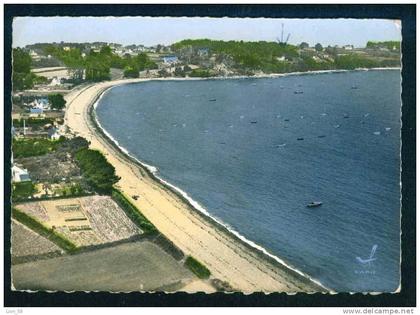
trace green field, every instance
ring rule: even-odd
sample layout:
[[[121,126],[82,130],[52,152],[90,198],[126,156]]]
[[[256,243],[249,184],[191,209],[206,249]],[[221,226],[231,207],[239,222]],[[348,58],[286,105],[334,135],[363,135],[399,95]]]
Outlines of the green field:
[[[40,138],[36,138],[30,139],[27,138],[23,139],[14,139],[12,145],[12,149],[14,158],[27,157],[43,155],[56,150],[65,139],[60,140],[56,141],[52,141],[47,139]]]
[[[90,291],[94,290],[120,292],[157,290],[162,291],[169,287],[171,291],[179,290],[185,284],[195,278],[193,274],[158,246],[148,241],[123,244],[116,246],[73,255],[65,256],[16,265],[12,266],[12,274],[13,284],[17,289],[46,290]]]

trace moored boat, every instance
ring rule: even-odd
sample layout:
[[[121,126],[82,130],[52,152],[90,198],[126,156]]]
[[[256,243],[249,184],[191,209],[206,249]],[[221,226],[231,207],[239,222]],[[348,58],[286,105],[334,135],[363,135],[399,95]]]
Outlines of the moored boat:
[[[318,201],[314,201],[312,202],[311,202],[308,204],[307,205],[308,208],[318,207],[322,205],[322,202]]]

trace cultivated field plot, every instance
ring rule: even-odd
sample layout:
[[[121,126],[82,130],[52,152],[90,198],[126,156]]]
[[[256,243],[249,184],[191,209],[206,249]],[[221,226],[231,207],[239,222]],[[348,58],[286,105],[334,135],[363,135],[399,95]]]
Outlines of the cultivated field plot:
[[[16,205],[17,208],[34,217],[50,228],[54,228],[58,232],[70,240],[78,246],[96,245],[126,239],[142,233],[140,229],[129,219],[121,208],[108,196],[90,196],[88,197],[51,200],[49,201],[32,202]]]
[[[65,256],[27,263],[12,266],[12,281],[16,290],[24,290],[29,289],[33,290],[100,291],[125,292],[133,291],[176,290],[197,279],[194,275],[158,246],[148,241],[126,243],[111,247],[74,255]]]
[[[31,202],[27,203],[24,203],[16,205],[15,207],[29,215],[44,223],[48,222],[49,221],[49,217],[46,210],[43,205],[39,202]]]
[[[39,235],[28,228],[22,224],[12,219],[12,258],[20,257],[41,255],[49,253],[58,252],[62,253],[62,250],[56,245],[44,237]]]
[[[70,181],[80,181],[81,176],[80,169],[68,153],[59,150],[45,155],[21,158],[16,159],[17,162],[23,165],[23,167],[27,169],[31,175],[31,179],[38,182],[49,182],[51,183],[63,181],[63,178]],[[41,164],[44,167],[40,167]]]

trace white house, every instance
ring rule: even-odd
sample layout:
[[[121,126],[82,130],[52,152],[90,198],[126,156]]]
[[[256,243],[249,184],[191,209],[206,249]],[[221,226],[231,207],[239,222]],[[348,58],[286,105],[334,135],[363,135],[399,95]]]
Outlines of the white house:
[[[124,51],[121,49],[117,49],[113,52],[116,54],[121,57],[122,56],[124,55]]]
[[[50,108],[50,105],[48,101],[48,99],[44,98],[39,98],[41,99],[36,99],[32,102],[29,105],[34,109],[41,109],[42,111],[51,109]]]
[[[317,56],[312,56],[312,59],[316,62],[321,62],[321,59]]]
[[[61,82],[62,78],[58,77],[53,77],[52,80],[49,85],[52,86],[56,86],[61,85]]]
[[[53,127],[48,130],[48,138],[51,140],[59,140],[60,136],[61,136],[57,129]]]
[[[40,60],[41,58],[41,57],[38,53],[33,50],[30,50],[29,54],[32,59],[36,61]]]
[[[40,118],[45,117],[45,113],[44,115],[43,110],[42,108],[31,108],[30,111],[29,117],[32,118]]]
[[[23,168],[21,168],[15,165],[13,165],[12,168],[12,178],[13,182],[20,182],[29,181],[31,180],[29,176],[29,174],[27,170]]]
[[[162,58],[164,59],[163,60],[164,64],[168,65],[172,65],[178,63],[178,58],[175,56],[166,56]]]
[[[198,56],[203,57],[208,57],[209,55],[209,49],[207,48],[199,48],[197,51]]]

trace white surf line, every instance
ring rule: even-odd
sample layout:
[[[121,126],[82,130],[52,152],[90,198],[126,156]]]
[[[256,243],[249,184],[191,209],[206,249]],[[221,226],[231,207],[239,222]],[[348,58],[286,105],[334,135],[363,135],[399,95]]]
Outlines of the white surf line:
[[[131,158],[150,171],[157,180],[163,185],[171,188],[180,194],[193,208],[220,225],[239,239],[253,248],[273,259],[277,262],[307,279],[330,292],[335,292],[328,288],[318,280],[311,277],[300,270],[287,264],[286,262],[277,256],[269,252],[263,247],[248,239],[218,218],[212,215],[201,205],[180,188],[158,176],[158,168],[152,165],[150,165],[140,160],[131,154],[127,149],[120,145],[118,141],[107,131],[103,128],[98,119],[96,113],[94,113],[95,122],[107,138],[111,141],[125,154],[130,158]],[[97,99],[93,105],[92,105],[95,111],[98,106],[100,101],[104,94],[114,87],[122,85],[126,83],[120,83],[106,88]],[[128,84],[146,82],[152,80],[132,82],[127,82]],[[169,79],[164,81],[170,81]]]

